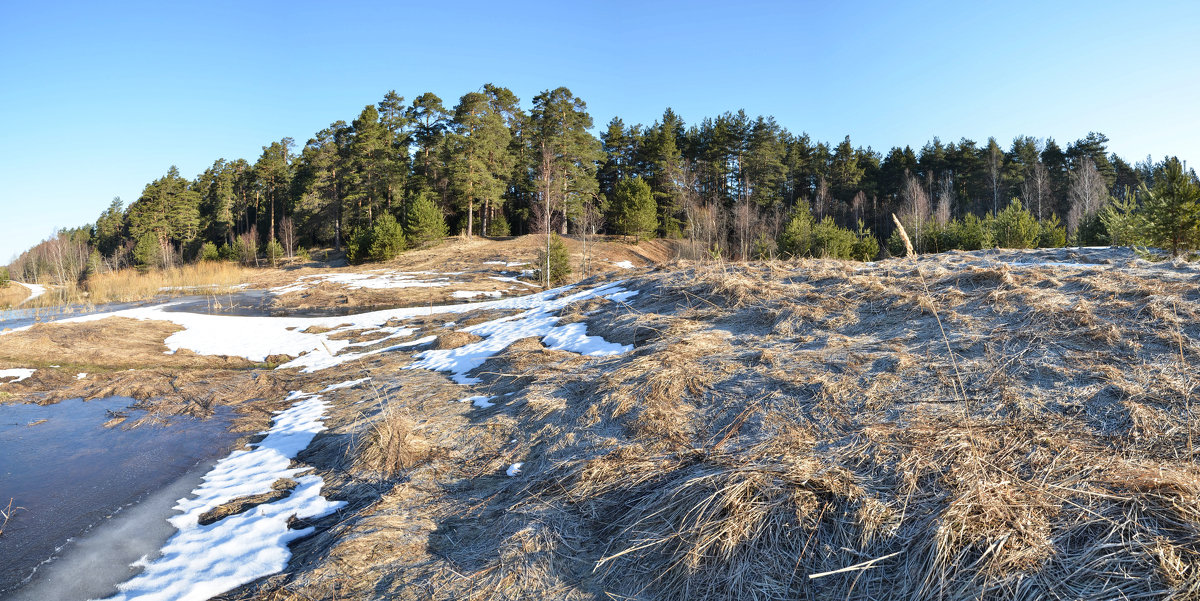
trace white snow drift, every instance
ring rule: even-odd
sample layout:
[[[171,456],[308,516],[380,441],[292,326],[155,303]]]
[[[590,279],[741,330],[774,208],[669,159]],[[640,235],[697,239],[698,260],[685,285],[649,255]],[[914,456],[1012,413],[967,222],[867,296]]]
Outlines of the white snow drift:
[[[288,523],[292,517],[303,519],[326,516],[345,503],[329,501],[320,495],[323,480],[317,475],[298,475],[308,467],[290,468],[291,460],[309,444],[316,434],[325,429],[322,420],[327,404],[321,396],[295,392],[287,398],[298,402],[290,408],[278,413],[266,437],[251,450],[237,450],[217,463],[193,492],[194,498],[181,499],[175,508],[183,512],[169,520],[179,531],[163,545],[160,557],[144,563],[142,573],[118,586],[119,593],[109,601],[204,600],[261,577],[281,571],[290,559],[289,541],[311,534],[313,528],[290,529]],[[270,492],[272,483],[281,478],[292,478],[298,483],[288,496],[275,502],[265,503],[205,526],[198,524],[202,514],[236,498]]]
[[[4,380],[8,378],[15,378],[15,379],[0,383],[9,383],[22,381],[30,377],[37,370],[32,368],[15,368],[0,370],[0,380]]]

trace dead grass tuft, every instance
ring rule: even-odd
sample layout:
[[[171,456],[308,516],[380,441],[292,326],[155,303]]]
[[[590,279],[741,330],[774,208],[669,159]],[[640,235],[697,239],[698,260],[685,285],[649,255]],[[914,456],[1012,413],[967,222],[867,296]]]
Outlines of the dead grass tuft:
[[[434,454],[435,449],[426,437],[420,433],[415,421],[406,410],[388,404],[376,419],[357,454],[358,460],[361,465],[377,473],[385,479],[391,479],[425,461]]]
[[[451,349],[456,348],[482,340],[480,336],[467,332],[457,330],[438,335],[434,343],[432,348],[437,349]]]

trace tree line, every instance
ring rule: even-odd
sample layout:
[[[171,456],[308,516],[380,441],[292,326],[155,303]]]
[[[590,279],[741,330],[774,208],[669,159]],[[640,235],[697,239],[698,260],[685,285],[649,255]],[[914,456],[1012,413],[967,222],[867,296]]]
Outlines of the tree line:
[[[335,121],[299,147],[290,137],[269,143],[254,161],[220,159],[190,181],[173,166],[126,207],[118,198],[90,225],[65,231],[23,254],[11,266],[14,276],[30,279],[82,277],[90,271],[211,259],[268,262],[317,246],[344,250],[352,261],[389,258],[404,249],[432,243],[449,234],[503,236],[548,232],[580,236],[603,234],[687,239],[693,256],[741,260],[782,256],[824,256],[867,259],[900,251],[891,215],[897,215],[920,252],[1005,246],[1025,247],[1073,244],[1153,244],[1178,252],[1200,246],[1197,176],[1174,159],[1131,163],[1107,150],[1108,137],[1094,132],[1063,147],[1054,140],[1020,136],[1004,147],[994,138],[944,143],[936,137],[919,148],[895,146],[885,153],[853,144],[849,136],[837,143],[819,142],[781,127],[774,118],[729,111],[688,126],[670,107],[652,125],[628,124],[616,116],[595,135],[586,103],[564,87],[538,93],[527,111],[511,91],[488,83],[447,108],[437,95],[426,92],[409,101],[392,90],[349,122]]]

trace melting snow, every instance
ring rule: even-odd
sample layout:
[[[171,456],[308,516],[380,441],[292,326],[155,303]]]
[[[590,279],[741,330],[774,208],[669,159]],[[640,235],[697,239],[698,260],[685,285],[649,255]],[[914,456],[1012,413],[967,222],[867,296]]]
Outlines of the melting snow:
[[[321,392],[328,392],[341,389],[350,388],[364,382],[371,380],[371,377],[365,377],[360,379],[347,381],[330,385],[323,389]]]
[[[195,498],[181,499],[175,508],[183,513],[168,520],[180,531],[164,544],[161,556],[148,562],[138,562],[145,567],[140,574],[120,585],[112,601],[203,600],[285,568],[290,556],[288,541],[311,534],[313,528],[290,529],[288,523],[292,517],[303,519],[326,516],[345,503],[329,501],[320,495],[323,479],[315,475],[298,476],[308,467],[290,468],[291,461],[324,427],[322,420],[327,404],[320,396],[294,392],[287,398],[300,400],[290,408],[278,413],[266,437],[251,450],[237,450],[217,463],[194,492]],[[286,498],[270,503],[265,503],[205,526],[199,526],[199,517],[207,511],[239,497],[270,492],[272,483],[281,478],[293,478],[298,485]]]
[[[514,477],[521,474],[521,471],[523,466],[523,462],[517,462],[512,464],[508,467],[506,471],[506,475],[510,477]]]
[[[88,374],[86,372],[77,373],[77,374],[75,378],[77,380],[81,380],[86,378]]]
[[[13,283],[17,284],[26,288],[30,291],[30,295],[23,301],[20,303],[22,304],[40,296],[46,293],[47,289],[45,286],[37,284],[31,284],[13,281]]]
[[[482,336],[483,340],[452,349],[436,349],[424,351],[415,355],[419,360],[408,367],[451,372],[453,380],[461,384],[476,383],[480,380],[465,375],[517,340],[532,336],[544,337],[547,344],[556,349],[571,351],[594,356],[620,354],[632,350],[632,346],[610,343],[597,336],[589,336],[584,333],[585,325],[579,323],[557,326],[559,310],[575,302],[629,292],[614,283],[552,299],[547,299],[548,292],[510,300],[541,298],[543,302],[520,314],[474,325],[460,330]]]
[[[614,262],[614,266],[624,269],[632,269],[636,266],[630,261],[626,260],[624,261]]]
[[[306,290],[313,285],[325,282],[345,285],[349,289],[379,289],[445,287],[449,285],[448,278],[443,277],[432,280],[417,280],[416,275],[455,275],[453,274],[434,274],[427,272],[403,272],[373,271],[362,273],[337,273],[300,276],[294,284],[269,289],[271,292],[278,295]]]
[[[471,396],[459,400],[462,402],[471,402],[474,406],[482,408],[487,408],[495,405],[490,400],[495,397],[484,396]]]
[[[491,279],[503,282],[509,283],[513,283],[522,284],[531,287],[536,288],[540,288],[540,285],[535,284],[509,276],[487,276]]]
[[[471,299],[481,296],[496,298],[500,298],[503,294],[502,291],[455,291],[451,294],[453,298]]]
[[[621,288],[618,282],[572,293],[570,286],[522,296],[453,305],[382,310],[346,316],[320,317],[262,317],[200,314],[168,310],[174,303],[62,319],[61,323],[95,321],[112,317],[168,321],[184,327],[164,340],[169,352],[186,349],[201,355],[220,355],[242,357],[252,361],[264,361],[271,355],[290,355],[296,358],[280,366],[312,372],[377,354],[432,343],[436,337],[430,336],[368,351],[341,353],[349,349],[379,342],[357,343],[331,338],[333,334],[353,330],[386,331],[385,324],[391,321],[435,314],[460,314],[478,310],[526,310],[519,314],[467,327],[462,330],[481,336],[484,340],[453,349],[423,351],[411,367],[452,372],[455,381],[466,384],[475,380],[463,376],[518,339],[532,336],[543,337],[552,348],[594,355],[607,355],[627,352],[633,347],[611,344],[599,337],[586,335],[581,324],[556,325],[559,311],[570,304],[598,297],[624,301],[638,293]],[[415,332],[407,328],[397,328],[393,336],[408,335]],[[328,330],[321,333],[305,333],[313,327]]]
[[[36,370],[31,368],[15,368],[0,370],[0,379],[11,378],[16,378],[6,383],[20,382],[30,377]]]

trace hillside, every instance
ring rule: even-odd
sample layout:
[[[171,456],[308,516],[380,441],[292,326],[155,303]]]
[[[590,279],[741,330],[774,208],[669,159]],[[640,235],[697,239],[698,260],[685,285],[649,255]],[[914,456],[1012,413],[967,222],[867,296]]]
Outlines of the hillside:
[[[1187,598],[1200,589],[1200,471],[1195,467],[1194,368],[1200,349],[1200,269],[1185,263],[1148,263],[1121,249],[960,252],[870,263],[813,260],[738,264],[682,262],[606,271],[572,287],[474,304],[306,319],[265,317],[236,326],[246,341],[218,341],[223,316],[188,317],[151,308],[131,310],[120,324],[96,316],[0,336],[0,355],[15,368],[33,335],[59,340],[68,353],[70,333],[105,327],[143,333],[128,354],[144,361],[133,373],[109,368],[76,382],[44,367],[24,381],[0,385],[11,401],[132,393],[162,412],[204,412],[217,403],[239,406],[246,429],[264,423],[292,389],[328,400],[323,431],[293,460],[323,478],[326,498],[345,504],[331,514],[288,524],[316,530],[293,544],[287,570],[221,594],[219,599],[697,599]],[[449,246],[443,254],[395,266],[396,272],[437,271],[431,279],[465,271],[482,256]],[[490,262],[528,260],[515,242],[486,253]],[[260,499],[225,507],[231,515],[276,501]],[[608,262],[662,258],[611,256]],[[318,273],[297,269],[290,282]]]

